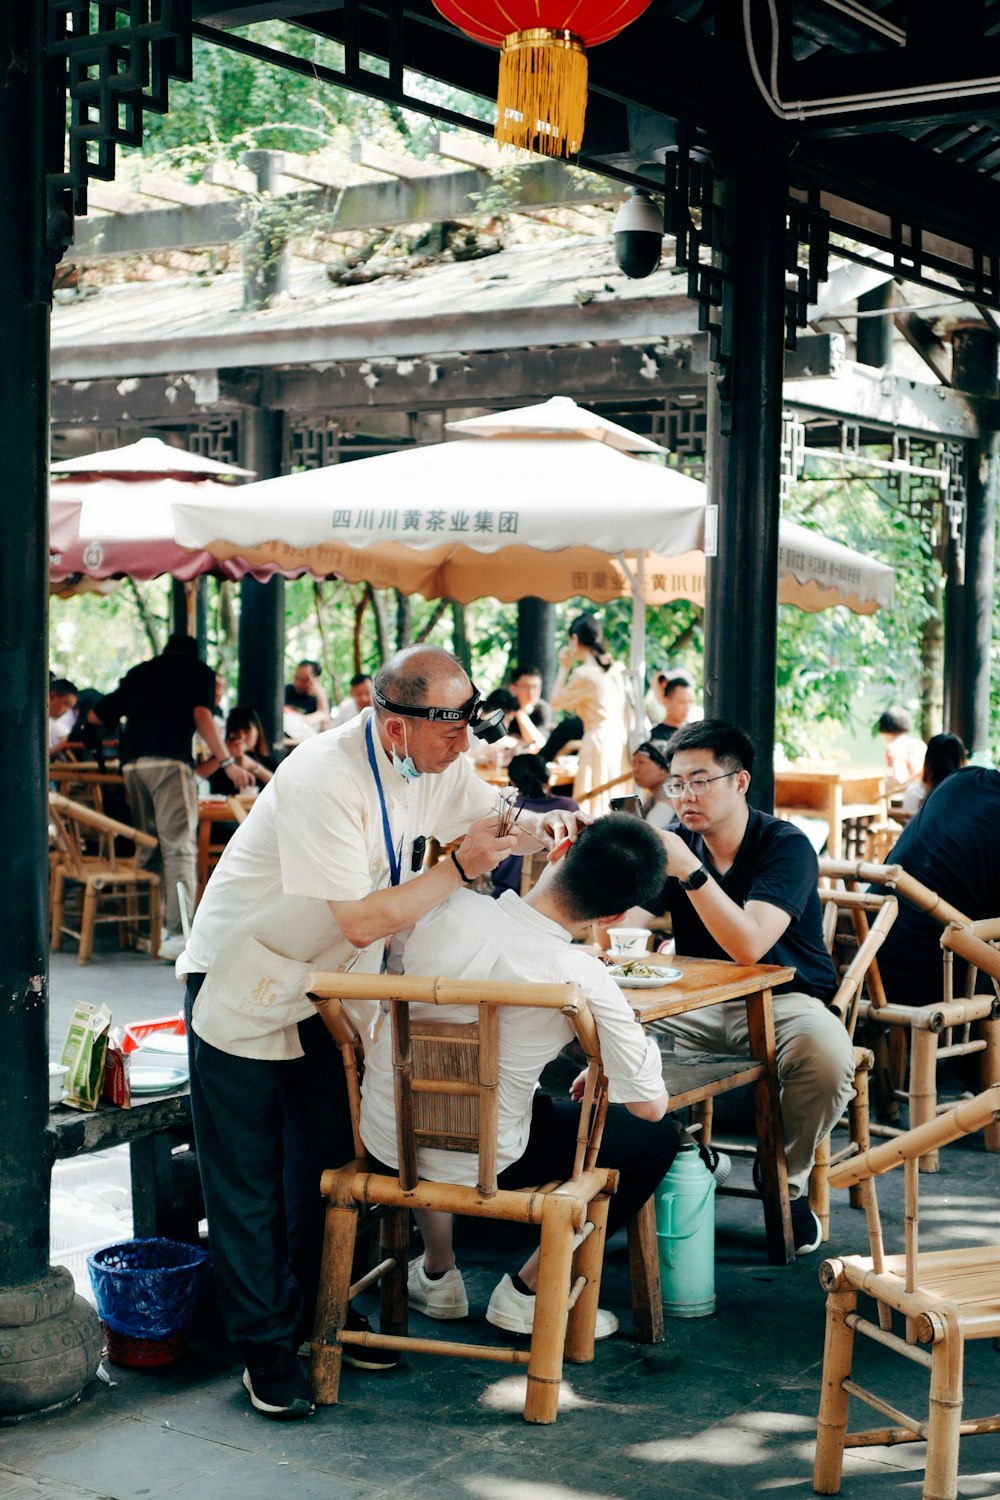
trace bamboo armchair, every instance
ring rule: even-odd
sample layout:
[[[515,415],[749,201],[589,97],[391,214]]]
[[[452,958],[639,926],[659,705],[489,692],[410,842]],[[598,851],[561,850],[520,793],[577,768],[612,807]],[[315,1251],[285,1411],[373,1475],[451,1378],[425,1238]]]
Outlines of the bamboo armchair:
[[[475,982],[406,976],[331,973],[312,975],[311,997],[340,1048],[346,1068],[358,1159],[322,1175],[321,1191],[327,1200],[325,1237],[312,1350],[312,1389],[317,1404],[337,1403],[343,1346],[358,1344],[497,1361],[528,1368],[524,1420],[544,1424],[556,1421],[563,1360],[592,1361],[609,1196],[618,1183],[615,1171],[595,1167],[606,1109],[597,1033],[585,998],[577,985]],[[541,1252],[534,1324],[529,1350],[407,1336],[408,1210],[426,1209],[541,1225]],[[588,1075],[572,1175],[563,1182],[516,1190],[497,1189],[497,1142],[500,1006],[536,1006],[563,1011],[588,1057]],[[343,1001],[378,1001],[390,1006],[399,1169],[395,1176],[374,1170],[364,1156],[357,1128],[358,1078],[356,1033]],[[416,1148],[421,1145],[478,1155],[478,1186],[472,1187],[419,1179]],[[352,1286],[351,1274],[360,1207],[383,1205],[382,1262]],[[380,1279],[381,1333],[350,1331],[344,1326],[349,1298]],[[477,1024],[410,1018],[410,1002],[479,1007]]]
[[[159,876],[138,866],[139,850],[158,846],[156,838],[54,792],[49,795],[49,817],[55,833],[55,850],[50,867],[51,889],[51,947],[58,952],[65,934],[79,940],[78,963],[84,965],[91,961],[96,926],[109,923],[118,925],[120,943],[136,942],[142,923],[148,924],[149,956],[158,958],[161,935],[161,897]],[[99,834],[98,853],[85,853],[81,835],[83,829]],[[115,853],[115,837],[130,839],[136,847],[133,856],[125,858]]]
[[[956,1500],[960,1436],[1000,1431],[1000,1415],[963,1420],[963,1361],[966,1340],[1000,1337],[1000,1245],[919,1252],[918,1159],[965,1134],[996,1124],[1000,1111],[1000,1083],[982,1093],[924,1124],[831,1169],[832,1186],[862,1185],[869,1228],[870,1256],[847,1256],[824,1262],[819,1279],[828,1293],[822,1386],[813,1482],[815,1492],[828,1495],[839,1493],[845,1448],[927,1441],[923,1500]],[[856,1332],[930,1371],[929,1411],[926,1419],[910,1416],[891,1403],[898,1398],[892,1386],[884,1397],[865,1387],[853,1376],[853,1345]],[[905,1254],[885,1256],[873,1178],[903,1163],[905,1172]],[[853,1395],[889,1419],[890,1425],[876,1430],[848,1431],[849,1398]],[[878,1322],[870,1320],[856,1311],[860,1292],[876,1300]],[[892,1329],[893,1312],[906,1320],[902,1337]]]
[[[843,911],[850,915],[857,947],[854,955],[844,971],[830,1007],[842,1018],[852,1042],[863,990],[881,994],[881,981],[878,974],[877,954],[898,913],[898,903],[894,896],[830,889],[819,892],[824,911],[824,935],[831,953],[835,953],[838,918]],[[855,1149],[865,1151],[870,1143],[869,1076],[876,1061],[870,1049],[854,1046],[855,1094],[848,1108],[848,1125],[851,1142]],[[809,1185],[809,1203],[820,1221],[824,1240],[829,1239],[830,1189],[828,1174],[831,1158],[831,1139],[829,1135],[818,1147]],[[859,1191],[851,1188],[851,1206],[862,1207]],[[875,920],[869,924],[868,914],[875,911]]]
[[[946,946],[942,1000],[929,1005],[888,1005],[880,983],[859,1005],[858,1016],[871,1028],[878,1088],[881,1095],[908,1101],[910,1128],[932,1120],[940,1108],[937,1099],[937,1061],[980,1053],[980,1081],[984,1087],[1000,1075],[1000,999],[996,992],[976,994],[977,969],[970,963],[965,996],[954,996],[951,954]],[[819,859],[820,877],[843,882],[849,889],[878,884],[912,902],[940,922],[943,930],[950,922],[969,927],[969,918],[899,866]],[[984,1132],[986,1150],[1000,1152],[1000,1125],[991,1123]],[[920,1171],[938,1171],[938,1152],[932,1148],[920,1162]],[[872,1134],[889,1136],[899,1133],[899,1128],[885,1121],[872,1125]],[[909,1087],[902,1088],[907,1038],[910,1052]],[[893,1036],[901,1037],[898,1046],[893,1044]]]

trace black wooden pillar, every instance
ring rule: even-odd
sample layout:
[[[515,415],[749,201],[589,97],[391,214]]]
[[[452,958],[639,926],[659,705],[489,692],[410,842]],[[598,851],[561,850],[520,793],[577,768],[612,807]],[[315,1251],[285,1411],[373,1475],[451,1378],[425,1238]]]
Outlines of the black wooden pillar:
[[[717,554],[707,559],[705,622],[705,714],[735,722],[750,734],[757,750],[750,800],[765,811],[772,808],[777,613],[779,490],[784,326],[786,162],[779,145],[748,134],[729,143],[719,161],[730,273],[722,310],[721,360],[709,367],[706,478],[709,507],[717,507]]]
[[[93,1311],[79,1301],[68,1271],[48,1271],[51,1152],[47,1149],[48,976],[46,771],[48,542],[47,538],[49,321],[53,264],[43,247],[43,125],[63,129],[63,102],[57,92],[48,98],[42,60],[43,0],[0,6],[0,56],[3,60],[0,120],[0,320],[5,344],[0,366],[0,704],[0,832],[2,840],[3,898],[0,902],[0,960],[3,998],[0,1018],[0,1417],[42,1409],[74,1396],[93,1374],[100,1357],[100,1329]]]
[[[894,282],[887,282],[859,296],[856,341],[857,359],[859,363],[878,368],[890,368],[892,364],[892,339],[893,323],[888,311],[893,305]]]
[[[964,568],[957,567],[953,558],[945,591],[945,722],[949,730],[962,738],[971,755],[989,756],[990,661],[995,570],[996,501],[1000,460],[1000,435],[995,431],[985,430],[966,445],[967,509]],[[998,388],[998,340],[991,330],[976,326],[956,329],[953,336],[953,386],[972,395],[995,399]],[[983,402],[981,410],[988,413],[991,403]]]
[[[551,688],[555,672],[554,608],[552,604],[534,597],[526,597],[519,602],[517,620],[516,663],[525,666],[537,666],[542,673],[543,685],[542,692],[545,697]]]
[[[281,745],[284,698],[284,580],[279,576],[261,584],[248,576],[240,585],[241,606],[239,628],[239,703],[258,710],[269,745]],[[241,417],[240,464],[254,471],[259,479],[274,477],[280,472],[281,431],[279,414],[255,408],[245,409]]]

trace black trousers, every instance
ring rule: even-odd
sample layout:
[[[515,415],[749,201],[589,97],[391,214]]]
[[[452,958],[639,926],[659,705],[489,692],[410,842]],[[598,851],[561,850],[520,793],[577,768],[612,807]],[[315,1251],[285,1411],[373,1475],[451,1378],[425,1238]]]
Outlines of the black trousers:
[[[229,1341],[243,1346],[274,1342],[294,1347],[311,1329],[322,1247],[325,1205],[318,1188],[323,1170],[343,1164],[355,1155],[341,1055],[318,1014],[298,1024],[304,1056],[295,1060],[269,1061],[233,1056],[205,1042],[191,1030],[191,1009],[205,976],[189,975],[186,997],[192,1113],[221,1316]]]
[[[611,1235],[643,1206],[672,1164],[681,1143],[676,1123],[668,1116],[655,1123],[633,1116],[623,1105],[609,1105],[597,1165],[619,1170],[619,1188],[610,1200],[607,1236]],[[569,1101],[557,1100],[538,1090],[534,1096],[530,1133],[523,1157],[498,1174],[499,1188],[517,1188],[568,1176],[572,1169],[581,1105]]]

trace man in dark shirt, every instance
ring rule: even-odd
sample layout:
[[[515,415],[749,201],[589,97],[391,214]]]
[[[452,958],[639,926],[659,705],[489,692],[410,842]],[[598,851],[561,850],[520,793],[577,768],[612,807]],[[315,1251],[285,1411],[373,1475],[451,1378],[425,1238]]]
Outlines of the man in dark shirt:
[[[763,962],[795,967],[796,980],[775,989],[774,1026],[793,1231],[797,1255],[814,1251],[821,1241],[820,1224],[808,1206],[808,1182],[817,1146],[839,1119],[853,1091],[853,1050],[842,1022],[826,1007],[836,988],[836,973],[823,941],[816,857],[807,838],[793,825],[751,808],[746,801],[753,761],[753,745],[742,729],[719,720],[705,720],[680,729],[662,752],[669,758],[670,776],[665,785],[681,827],[659,833],[666,846],[668,879],[655,913],[671,912],[677,952],[688,956],[730,959],[743,964]],[[745,1004],[738,1000],[690,1013],[667,1024],[685,1047],[729,1054],[749,1053]]]
[[[121,738],[120,759],[129,803],[136,826],[158,838],[158,849],[143,851],[142,862],[162,873],[165,934],[159,953],[164,960],[175,961],[184,948],[177,884],[184,885],[189,911],[193,913],[196,890],[197,795],[192,752],[193,734],[198,731],[236,791],[249,784],[252,778],[227,751],[212,711],[215,704],[215,673],[197,658],[197,643],[191,636],[171,634],[162,655],[133,667],[113,691],[100,701],[91,717],[112,730],[123,717],[126,722]]]
[[[889,858],[972,920],[1000,915],[1000,771],[972,765],[952,773],[929,794],[924,804],[905,829]],[[879,954],[878,964],[888,999],[892,1004],[925,1005],[940,1001],[943,992],[942,922],[900,897],[898,915]],[[956,995],[964,992],[965,965],[956,957],[953,981]]]

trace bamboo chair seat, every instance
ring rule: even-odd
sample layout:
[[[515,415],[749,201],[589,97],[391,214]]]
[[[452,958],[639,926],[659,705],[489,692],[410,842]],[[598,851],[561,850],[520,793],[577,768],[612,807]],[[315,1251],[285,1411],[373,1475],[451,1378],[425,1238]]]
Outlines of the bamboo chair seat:
[[[337,1403],[343,1346],[354,1344],[500,1361],[528,1367],[524,1420],[547,1424],[556,1420],[563,1360],[592,1361],[609,1196],[617,1184],[616,1172],[595,1166],[607,1106],[596,1029],[583,992],[575,984],[525,984],[336,973],[312,975],[311,996],[342,1053],[351,1103],[357,1160],[322,1174],[321,1191],[328,1203],[311,1367],[314,1398],[320,1405]],[[415,1208],[534,1224],[541,1227],[540,1263],[533,1330],[529,1350],[407,1336],[408,1213]],[[588,1058],[588,1073],[573,1171],[565,1181],[509,1191],[497,1188],[497,1141],[500,1007],[513,1005],[561,1009]],[[359,1131],[359,1038],[343,1002],[374,1001],[390,1008],[399,1173],[391,1175],[366,1160]],[[478,1184],[467,1187],[418,1177],[417,1145],[476,1153]],[[383,1206],[381,1264],[351,1287],[351,1274],[360,1208]],[[381,1282],[381,1333],[359,1332],[344,1328],[349,1299],[376,1278]],[[412,1002],[439,1005],[477,1006],[479,1019],[472,1025],[409,1016]]]
[[[1000,1076],[1000,995],[994,974],[990,993],[976,993],[978,965],[970,961],[965,996],[955,996],[951,954],[945,944],[942,1000],[916,1006],[887,1005],[882,987],[859,1001],[858,1011],[875,1053],[876,1098],[880,1120],[871,1126],[872,1134],[889,1137],[900,1132],[892,1122],[900,1100],[907,1101],[911,1128],[931,1120],[948,1106],[939,1104],[937,1096],[937,1065],[943,1060],[979,1054],[979,1082],[984,1088]],[[969,925],[969,918],[898,865],[820,859],[820,878],[843,883],[849,890],[871,884],[880,885],[913,903],[943,924]],[[984,1131],[985,1150],[1000,1153],[1000,1125],[992,1123]],[[937,1172],[939,1165],[937,1150],[930,1150],[920,1162],[920,1171]],[[907,1051],[909,1055],[909,1079],[905,1077]],[[985,945],[977,950],[983,956]]]
[[[108,924],[117,925],[120,943],[137,944],[144,924],[148,928],[149,956],[157,959],[161,935],[161,899],[159,875],[138,867],[139,849],[157,847],[156,838],[56,793],[49,793],[49,815],[56,843],[50,863],[51,898],[50,905],[52,950],[59,951],[64,935],[78,939],[78,964],[90,963],[97,926]],[[127,838],[135,844],[134,854],[126,858],[115,853],[115,838]],[[98,853],[84,853],[83,833],[98,835]]]
[[[823,1372],[813,1484],[817,1494],[839,1493],[845,1448],[915,1441],[927,1441],[923,1500],[956,1500],[960,1436],[1000,1430],[1000,1415],[963,1420],[963,1366],[965,1341],[1000,1336],[1000,1245],[925,1252],[919,1250],[919,1159],[931,1147],[936,1150],[964,1135],[996,1123],[1000,1113],[1000,1084],[995,1084],[976,1097],[918,1127],[831,1168],[831,1185],[863,1187],[871,1254],[827,1260],[820,1269],[820,1282],[828,1293]],[[882,1394],[862,1384],[853,1374],[855,1334],[860,1334],[930,1371],[928,1416],[912,1416],[897,1408],[894,1383]],[[905,1172],[905,1253],[884,1255],[874,1178],[903,1163]],[[851,1395],[889,1418],[891,1426],[871,1430],[847,1431]],[[877,1322],[857,1312],[861,1293],[876,1300]],[[902,1337],[893,1325],[893,1314],[902,1319]]]

